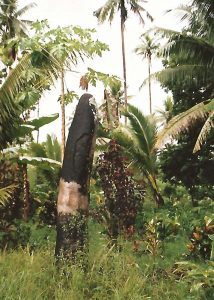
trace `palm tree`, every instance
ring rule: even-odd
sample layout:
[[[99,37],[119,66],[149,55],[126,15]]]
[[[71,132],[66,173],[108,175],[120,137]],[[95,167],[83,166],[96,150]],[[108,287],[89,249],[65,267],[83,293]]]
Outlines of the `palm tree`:
[[[213,58],[214,50],[214,41],[208,35],[206,36],[200,37],[194,34],[190,35],[190,32],[183,32],[183,33],[167,30],[161,29],[157,29],[157,31],[162,32],[166,36],[170,36],[169,41],[164,50],[164,53],[168,55],[170,52],[170,56],[174,58],[174,65],[167,67],[162,71],[161,71],[151,75],[156,78],[162,83],[167,81],[172,83],[184,80],[190,83],[194,82],[194,83],[205,87],[213,87],[214,77],[214,62]]]
[[[155,110],[157,111],[155,112],[159,114],[156,117],[157,122],[160,123],[160,127],[167,124],[172,118],[173,116],[173,102],[172,97],[169,96],[168,95],[163,104],[164,105],[164,109]]]
[[[141,44],[137,47],[135,48],[135,52],[138,54],[143,56],[143,59],[147,59],[148,61],[148,72],[149,90],[149,100],[150,114],[152,114],[152,105],[151,86],[151,63],[152,55],[156,53],[159,46],[149,35],[146,34],[141,36]]]
[[[167,81],[173,84],[178,80],[180,81],[184,80],[196,84],[201,85],[205,90],[208,86],[210,89],[214,89],[214,41],[212,33],[214,30],[213,14],[212,10],[213,4],[213,0],[194,0],[192,4],[197,6],[184,10],[184,14],[187,11],[190,27],[189,27],[181,32],[160,28],[155,28],[156,33],[160,33],[163,36],[167,37],[168,41],[162,51],[163,56],[167,59],[173,58],[173,65],[167,67],[162,71],[153,74],[153,76],[163,83]],[[195,8],[198,8],[197,13],[195,15]],[[201,100],[207,100],[206,98]]]
[[[125,23],[128,17],[128,11],[129,9],[135,13],[139,18],[143,25],[144,25],[145,22],[143,16],[142,18],[142,13],[145,13],[147,18],[153,21],[152,17],[144,7],[139,4],[147,2],[144,0],[107,0],[107,1],[104,5],[94,12],[94,14],[98,19],[98,20],[101,24],[107,20],[111,23],[115,15],[116,11],[120,11],[120,16],[121,36],[122,50],[123,70],[124,88],[125,106],[126,109],[127,105],[127,98],[128,100],[127,91],[126,66],[125,47],[125,40],[124,35]]]
[[[113,82],[109,87],[104,89],[104,100],[103,104],[100,105],[99,109],[102,117],[102,121],[103,125],[106,124],[106,129],[111,130],[119,125],[120,111],[120,106],[122,101],[123,91],[121,88],[121,82],[119,81],[117,82]]]
[[[20,9],[18,9],[18,1],[16,0],[2,0],[0,4],[0,21],[1,41],[5,47],[7,46],[7,42],[11,39],[17,37],[23,36],[27,36],[27,25],[31,24],[32,22],[28,20],[20,19],[20,18],[24,14],[30,9],[36,6],[36,4],[35,3],[31,3],[27,5]],[[11,59],[15,60],[16,56],[16,50],[15,43],[10,50],[9,48],[9,54]]]
[[[171,84],[175,84],[182,81],[189,82],[190,85],[198,86],[198,89],[205,91],[207,90],[209,95],[210,100],[206,96],[201,99],[201,103],[197,104],[188,110],[174,117],[167,125],[160,135],[160,141],[163,140],[169,136],[175,136],[176,135],[189,126],[195,121],[199,119],[206,119],[197,140],[193,151],[195,152],[199,150],[201,145],[207,136],[213,125],[213,110],[214,82],[214,42],[213,35],[214,31],[213,12],[213,1],[209,0],[197,1],[199,0],[194,0],[193,3],[199,9],[196,14],[189,9],[188,12],[188,17],[190,21],[190,28],[185,29],[183,32],[176,32],[171,30],[161,29],[156,29],[156,31],[170,38],[164,49],[163,54],[172,61],[173,59],[173,64],[161,71],[152,75],[155,77],[162,83],[166,82]],[[204,20],[201,22],[197,22],[200,20]]]
[[[160,193],[156,179],[157,173],[157,152],[155,147],[157,140],[157,128],[154,120],[151,115],[149,116],[145,116],[135,107],[129,104],[126,114],[130,123],[127,128],[123,127],[117,130],[113,134],[118,142],[123,148],[127,156],[130,158],[131,162],[130,167],[134,169],[137,174],[142,178],[146,178],[150,187],[152,191],[156,202],[159,207],[164,204],[163,198]]]

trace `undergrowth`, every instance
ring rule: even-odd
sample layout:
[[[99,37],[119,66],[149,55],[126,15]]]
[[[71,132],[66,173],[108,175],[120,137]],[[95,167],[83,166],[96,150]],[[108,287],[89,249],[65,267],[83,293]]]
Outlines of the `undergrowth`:
[[[205,293],[193,291],[190,293],[191,286],[188,280],[183,280],[181,275],[176,272],[174,263],[179,260],[182,256],[186,241],[181,236],[173,241],[165,242],[163,253],[159,255],[153,256],[149,253],[140,250],[143,246],[137,252],[133,251],[133,241],[128,241],[120,240],[121,247],[119,251],[113,247],[109,248],[105,236],[100,234],[100,227],[93,223],[90,225],[91,229],[89,256],[89,264],[87,273],[73,266],[67,267],[60,271],[58,271],[54,263],[54,244],[50,243],[46,248],[33,250],[29,247],[12,251],[2,252],[0,256],[0,300],[44,300],[54,299],[59,300],[104,299],[126,300],[131,299],[136,300],[140,299],[189,300],[210,299],[205,297]]]

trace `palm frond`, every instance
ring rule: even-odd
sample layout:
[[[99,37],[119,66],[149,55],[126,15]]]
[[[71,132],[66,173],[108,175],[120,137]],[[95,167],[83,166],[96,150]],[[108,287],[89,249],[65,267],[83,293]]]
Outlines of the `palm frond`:
[[[13,22],[14,29],[17,36],[26,37],[27,37],[29,33],[28,26],[32,25],[33,21],[25,20],[14,19]]]
[[[59,168],[62,166],[61,162],[48,158],[44,157],[34,157],[24,156],[20,156],[18,159],[19,163],[29,165],[38,166],[44,169],[48,169]]]
[[[142,6],[139,4],[138,4],[136,0],[131,0],[133,1],[130,1],[131,10],[139,17],[140,21],[144,26],[145,22],[145,21],[142,15],[142,13],[145,13],[148,20],[152,21],[154,20],[150,13]]]
[[[184,35],[180,35],[180,37],[165,50],[166,52],[177,55],[183,60],[191,60],[191,62],[205,65],[205,66],[214,68],[214,45],[211,41],[191,35],[192,36]]]
[[[45,149],[47,154],[47,157],[52,159],[54,160],[61,161],[61,154],[60,145],[56,137],[52,135],[52,136],[48,134],[46,140],[46,142],[44,142]]]
[[[115,9],[118,7],[119,1],[115,0],[108,0],[104,5],[95,11],[94,12],[93,14],[98,18],[99,23],[103,23],[108,19],[109,22],[111,23],[113,19],[115,13]]]
[[[146,153],[150,153],[153,149],[156,141],[155,141],[157,130],[155,123],[148,117],[143,115],[141,111],[137,108],[135,106],[129,105],[128,110],[125,114],[128,118],[129,119],[131,128],[136,135],[139,141],[139,143]]]
[[[194,147],[193,152],[194,153],[200,150],[201,149],[201,145],[204,143],[207,138],[207,137],[211,130],[214,126],[214,122],[213,119],[214,115],[214,111],[212,112],[211,112],[209,117],[207,119],[203,126],[197,139],[196,143]]]
[[[26,12],[32,8],[36,7],[38,5],[34,2],[30,3],[26,5],[17,11],[17,12],[13,15],[17,18],[21,16],[26,13]]]
[[[135,107],[131,105],[128,105],[128,110],[124,113],[128,118],[130,122],[127,127],[121,126],[115,130],[114,130],[112,134],[122,148],[125,153],[128,157],[130,161],[130,167],[135,170],[137,174],[141,177],[145,177],[148,181],[150,186],[156,196],[156,201],[160,206],[163,202],[159,193],[158,188],[155,177],[156,177],[157,169],[156,159],[157,159],[155,146],[157,131],[154,121],[145,116]]]
[[[190,126],[197,120],[206,118],[207,114],[206,107],[206,102],[201,102],[188,110],[172,118],[158,135],[156,146],[156,148],[160,148],[164,141],[171,136],[171,137],[175,137],[181,133],[183,131],[187,131]]]
[[[14,190],[16,187],[16,185],[14,184],[12,184],[8,186],[3,188],[0,188],[0,205],[5,206],[10,200],[11,195],[13,194]]]
[[[205,84],[213,82],[214,78],[214,76],[213,69],[207,67],[203,65],[197,65],[183,64],[183,65],[172,67],[167,68],[161,71],[151,74],[151,79],[160,81],[161,83],[170,82],[175,84],[184,80],[189,83],[196,82],[201,84]],[[139,89],[140,89],[147,83],[149,79],[147,78],[146,78],[141,85]]]
[[[151,28],[144,32],[142,35],[147,35],[153,33],[155,33],[155,35],[159,35],[162,38],[171,38],[173,36],[178,36],[176,35],[180,36],[182,34],[181,31],[179,31],[167,28],[155,26]]]
[[[159,34],[161,37],[168,38],[167,42],[162,48],[159,52],[164,56],[175,54],[179,59],[180,57],[182,61],[187,60],[185,61],[191,60],[192,63],[203,64],[207,66],[214,66],[214,57],[213,59],[214,51],[214,47],[213,40],[208,37],[210,36],[199,36],[195,34],[191,34],[191,35],[187,32],[181,32],[159,27],[156,27],[150,30],[155,31],[155,34]]]
[[[122,148],[126,156],[129,158],[130,162],[130,167],[135,169],[137,173],[141,173],[147,176],[147,172],[150,171],[150,162],[148,161],[148,157],[146,153],[144,153],[140,147],[138,140],[138,138],[134,135],[133,134],[132,130],[129,129],[124,127],[121,127],[113,131],[113,136],[117,141],[118,143]]]
[[[194,0],[193,3],[193,5],[196,5],[198,9],[198,12],[202,14],[203,14],[205,19],[212,20],[213,22],[214,10],[214,4],[213,0]]]
[[[192,9],[192,7],[188,5],[181,5],[183,4],[180,5],[174,9],[170,9],[166,10],[165,14],[169,13],[173,13],[177,16],[180,17],[181,21],[186,20],[186,19],[191,17]]]
[[[30,64],[30,62],[29,55],[25,55],[17,65],[11,72],[3,84],[0,89],[0,123],[2,127],[4,123],[5,124],[10,127],[10,121],[14,119],[14,117],[18,118],[18,117],[21,112],[21,108],[15,100],[17,95],[20,91],[22,86],[24,86],[25,80],[20,75],[23,71],[29,68]],[[3,140],[1,140],[2,135],[0,135],[0,143],[3,143]],[[3,131],[3,126],[2,129]]]
[[[32,104],[31,100],[23,105],[19,100],[19,94],[26,89],[26,79],[23,75],[26,71],[33,68],[31,61],[31,54],[26,54],[19,62],[15,67],[10,73],[4,82],[0,89],[0,148],[4,148],[8,142],[10,143],[14,137],[13,132],[14,128],[20,123],[20,114],[27,109],[29,109]],[[58,75],[59,71],[59,67],[55,60],[50,57],[48,65],[40,69],[40,73],[37,73],[37,76],[31,80],[30,84],[41,94],[45,88],[47,88],[48,84],[53,84]]]

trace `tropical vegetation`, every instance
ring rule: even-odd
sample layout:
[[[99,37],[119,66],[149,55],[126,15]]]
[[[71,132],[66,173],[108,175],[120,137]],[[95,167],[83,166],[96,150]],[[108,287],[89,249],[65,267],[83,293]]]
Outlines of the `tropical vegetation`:
[[[214,236],[213,147],[214,61],[214,5],[212,0],[192,0],[189,6],[181,6],[176,10],[186,23],[181,31],[153,27],[140,35],[140,45],[133,45],[133,53],[147,59],[148,67],[148,78],[141,78],[148,85],[150,98],[150,112],[147,116],[138,106],[127,103],[127,80],[124,33],[126,21],[131,11],[138,15],[143,23],[152,18],[146,8],[146,1],[107,1],[94,13],[100,23],[107,20],[111,23],[116,13],[120,12],[122,44],[123,79],[116,75],[93,69],[90,63],[98,55],[102,61],[104,52],[110,50],[109,46],[97,39],[95,29],[85,29],[74,25],[52,28],[45,19],[34,22],[24,19],[29,9],[34,9],[34,2],[19,9],[19,2],[14,0],[0,0],[0,259],[0,299],[163,299],[212,300],[214,292]],[[70,134],[66,143],[66,111],[75,109],[74,101],[79,100],[78,87],[71,86],[66,80],[68,72],[75,72],[75,76],[79,77],[80,87],[87,92],[78,103],[78,108],[71,121]],[[167,94],[162,108],[153,111],[156,101],[152,86],[153,79],[158,80]],[[41,108],[44,101],[54,108],[59,100],[59,110],[52,114],[41,115]],[[100,88],[104,95],[97,106],[89,92],[91,87]],[[61,129],[60,137],[54,131],[44,136],[42,128],[51,123],[53,128],[57,121]],[[152,74],[151,67],[153,55],[162,61],[163,70]],[[57,82],[61,88],[51,100],[47,92],[54,88]],[[89,67],[83,75],[80,68],[82,62]],[[71,211],[59,212],[59,202],[65,210],[72,207]],[[85,118],[79,117],[83,111]]]

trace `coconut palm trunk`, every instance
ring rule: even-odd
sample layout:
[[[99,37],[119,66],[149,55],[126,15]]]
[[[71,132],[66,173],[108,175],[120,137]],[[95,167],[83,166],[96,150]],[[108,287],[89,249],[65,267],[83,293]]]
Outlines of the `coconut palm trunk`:
[[[152,102],[151,87],[151,54],[149,54],[148,57],[148,72],[149,78],[148,76],[149,80],[149,102],[150,114],[152,114]]]
[[[55,254],[58,260],[61,258],[67,259],[71,262],[75,262],[78,257],[78,253],[83,254],[87,248],[87,221],[89,200],[88,189],[94,149],[96,124],[96,115],[95,104],[93,104],[93,97],[89,94],[84,94],[80,99],[70,128],[65,150],[62,168],[57,205],[57,234]]]
[[[23,172],[23,204],[23,217],[24,221],[28,221],[30,206],[29,184],[28,178],[27,165],[28,164],[23,164],[22,168]]]
[[[127,86],[126,69],[126,63],[125,46],[125,40],[124,33],[125,25],[122,15],[121,17],[121,39],[122,53],[123,69],[124,88],[124,97],[125,105],[125,109],[127,109],[127,104],[128,100],[127,95]],[[125,117],[125,123],[127,123],[127,117]]]
[[[128,12],[129,10],[133,12],[137,15],[143,25],[145,24],[142,14],[146,14],[146,17],[151,20],[153,20],[152,16],[149,13],[145,8],[141,6],[141,2],[146,2],[143,0],[107,0],[105,4],[95,11],[94,10],[94,14],[98,19],[101,24],[107,20],[111,23],[117,11],[120,13],[121,38],[122,46],[122,52],[123,68],[124,90],[125,105],[125,109],[127,109],[127,99],[128,101],[127,93],[127,89],[126,68],[125,45],[124,34],[125,27],[125,23],[128,17]],[[125,115],[125,124],[127,121],[127,119]]]
[[[65,96],[64,79],[64,70],[62,69],[60,78],[61,82],[61,94],[60,98],[61,114],[61,155],[62,159],[63,159],[65,148]]]
[[[105,88],[104,92],[105,108],[106,121],[107,121],[108,130],[111,130],[112,129],[111,122],[110,114],[109,103],[109,99],[107,90]]]
[[[153,176],[152,176],[149,178],[151,187],[153,192],[155,201],[158,207],[162,207],[164,204],[164,200],[161,194],[160,193],[157,182],[154,174]]]

